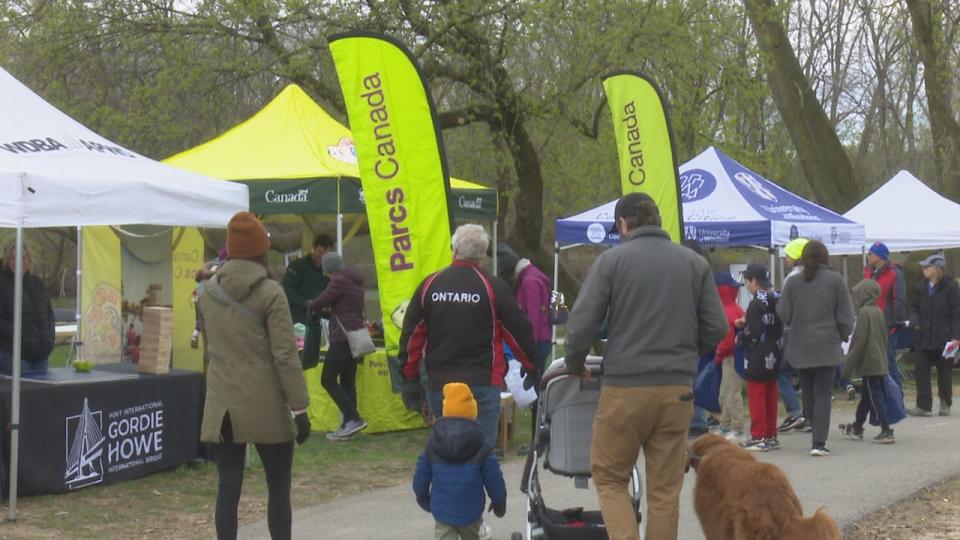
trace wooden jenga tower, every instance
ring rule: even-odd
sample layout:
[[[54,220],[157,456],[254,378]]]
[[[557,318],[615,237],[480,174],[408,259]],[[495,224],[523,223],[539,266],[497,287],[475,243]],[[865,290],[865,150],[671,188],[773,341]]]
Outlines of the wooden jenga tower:
[[[139,373],[168,373],[171,359],[173,328],[173,309],[161,307],[145,307],[143,311],[139,363]]]

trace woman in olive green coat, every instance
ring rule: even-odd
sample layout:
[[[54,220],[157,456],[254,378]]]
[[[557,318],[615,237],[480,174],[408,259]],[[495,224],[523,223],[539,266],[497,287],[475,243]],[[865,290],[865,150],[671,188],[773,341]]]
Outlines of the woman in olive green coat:
[[[205,344],[210,361],[207,373],[206,395],[201,430],[201,440],[212,444],[220,476],[215,520],[218,539],[235,539],[237,534],[237,510],[242,485],[245,443],[254,443],[263,463],[268,487],[268,525],[272,539],[289,539],[291,535],[290,489],[294,437],[301,445],[309,435],[310,425],[307,416],[308,395],[296,349],[289,307],[282,286],[268,277],[265,257],[270,245],[266,229],[252,213],[240,212],[231,219],[227,233],[228,260],[209,282],[198,302]]]

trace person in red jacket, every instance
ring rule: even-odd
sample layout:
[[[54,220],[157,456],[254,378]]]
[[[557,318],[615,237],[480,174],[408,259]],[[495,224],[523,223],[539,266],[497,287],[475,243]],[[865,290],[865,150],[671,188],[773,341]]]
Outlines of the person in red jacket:
[[[903,388],[902,379],[895,358],[896,333],[907,318],[906,289],[904,276],[901,268],[889,260],[889,250],[883,242],[875,242],[869,249],[867,256],[868,265],[864,270],[864,278],[876,280],[881,288],[881,295],[875,304],[883,311],[888,332],[888,342],[887,351],[889,374],[899,386]]]
[[[715,282],[728,320],[729,330],[726,336],[717,347],[715,361],[722,366],[722,375],[720,391],[720,429],[738,437],[743,430],[744,418],[742,395],[743,381],[735,369],[734,360],[735,339],[737,330],[735,322],[744,316],[744,311],[737,303],[740,285],[729,272],[717,272],[715,276]]]

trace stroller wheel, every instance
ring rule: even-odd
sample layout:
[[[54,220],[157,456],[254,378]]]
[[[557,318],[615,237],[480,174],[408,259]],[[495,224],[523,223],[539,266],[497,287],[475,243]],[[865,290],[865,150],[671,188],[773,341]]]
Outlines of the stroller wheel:
[[[515,532],[511,534],[511,540],[523,540],[523,534],[520,532]]]

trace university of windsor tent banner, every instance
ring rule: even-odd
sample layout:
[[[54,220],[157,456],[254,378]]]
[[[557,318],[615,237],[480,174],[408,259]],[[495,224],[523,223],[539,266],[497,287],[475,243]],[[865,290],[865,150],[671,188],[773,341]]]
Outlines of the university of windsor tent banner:
[[[680,180],[677,173],[677,163],[669,121],[664,100],[655,83],[644,74],[631,72],[616,72],[603,77],[603,86],[611,111],[620,165],[622,193],[643,192],[651,196],[659,207],[663,226],[674,242],[680,242],[682,238],[683,217],[679,192]]]
[[[448,210],[449,178],[437,126],[435,109],[418,68],[409,52],[399,43],[385,36],[363,33],[336,34],[330,38],[330,49],[337,71],[353,133],[365,198],[379,288],[381,308],[384,318],[385,344],[388,356],[396,356],[405,307],[419,283],[428,275],[448,265],[451,260],[451,218]]]

